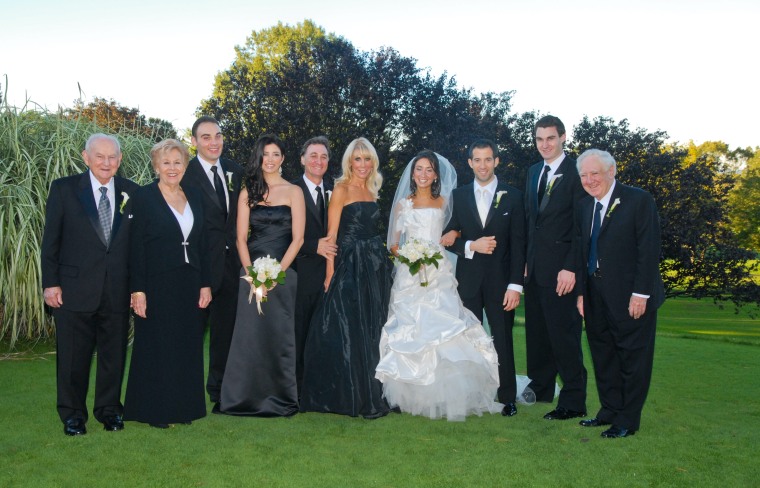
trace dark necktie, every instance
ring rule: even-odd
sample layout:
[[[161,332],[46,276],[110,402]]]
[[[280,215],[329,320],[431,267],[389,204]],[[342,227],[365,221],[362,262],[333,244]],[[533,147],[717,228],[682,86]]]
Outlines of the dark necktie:
[[[215,190],[220,205],[223,210],[225,219],[226,220],[228,215],[227,208],[227,204],[225,194],[226,190],[223,182],[218,172],[218,165],[214,165],[210,168],[213,173],[213,177]]]
[[[588,266],[588,272],[591,276],[598,268],[598,255],[597,246],[601,223],[601,211],[603,207],[601,202],[596,202],[595,211],[593,217],[591,236],[590,243]]]
[[[107,187],[103,186],[99,188],[101,195],[98,206],[98,211],[99,221],[103,231],[107,245],[110,243],[112,215],[110,202],[107,196]]]
[[[320,222],[324,228],[325,220],[325,202],[320,185],[316,187],[317,197],[316,204],[319,216],[320,216]]]
[[[538,204],[540,205],[544,196],[547,184],[548,174],[550,170],[550,166],[545,164],[543,168],[542,174],[540,178],[538,189]]]

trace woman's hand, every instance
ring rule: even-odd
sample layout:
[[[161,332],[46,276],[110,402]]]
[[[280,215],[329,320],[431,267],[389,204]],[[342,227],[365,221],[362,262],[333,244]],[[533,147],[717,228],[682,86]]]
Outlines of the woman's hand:
[[[440,244],[446,247],[448,247],[454,244],[456,238],[460,237],[461,234],[458,231],[452,230],[445,234],[441,237]]]
[[[210,303],[212,299],[211,291],[211,287],[204,287],[200,289],[200,295],[198,304],[199,308],[205,309]]]
[[[146,313],[147,305],[146,296],[144,292],[138,292],[140,291],[131,293],[131,305],[136,315],[142,318],[146,318]]]

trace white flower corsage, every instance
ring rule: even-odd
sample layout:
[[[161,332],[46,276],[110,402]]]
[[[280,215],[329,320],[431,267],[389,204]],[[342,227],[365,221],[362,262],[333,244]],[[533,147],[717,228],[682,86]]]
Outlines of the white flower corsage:
[[[497,208],[503,195],[507,194],[508,192],[509,191],[501,190],[503,191],[498,191],[496,194],[494,208]]]
[[[226,172],[227,182],[227,187],[230,192],[233,192],[233,183],[232,179],[233,177],[233,173],[229,171]]]
[[[332,191],[330,190],[325,190],[326,199],[325,204],[327,206],[329,206],[329,204],[331,197]]]
[[[554,174],[548,184],[545,194],[545,196],[549,196],[551,193],[553,189],[553,187],[557,179],[563,176],[562,174]]]
[[[120,205],[120,213],[123,214],[124,210],[125,207],[129,199],[129,195],[125,192],[121,192],[122,197],[122,201]]]
[[[605,218],[609,218],[611,214],[614,210],[621,202],[620,198],[616,198],[615,200],[608,210],[608,211]]]

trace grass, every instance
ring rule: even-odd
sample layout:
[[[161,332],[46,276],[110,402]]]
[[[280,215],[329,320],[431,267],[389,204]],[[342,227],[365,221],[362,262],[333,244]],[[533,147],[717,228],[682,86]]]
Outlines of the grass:
[[[375,421],[310,413],[287,419],[239,418],[211,415],[192,424],[162,431],[130,421],[123,433],[104,432],[96,421],[89,422],[86,437],[65,438],[55,411],[55,358],[47,344],[38,344],[24,353],[8,354],[0,363],[0,486],[229,486],[316,487],[375,486],[380,487],[555,486],[759,486],[760,472],[756,458],[760,448],[760,406],[758,399],[758,323],[693,300],[678,299],[667,302],[661,313],[653,380],[640,431],[635,437],[619,440],[600,439],[598,429],[583,429],[574,422],[548,422],[541,418],[551,405],[520,406],[517,417],[506,419],[499,415],[468,418],[463,424],[395,414]],[[518,369],[524,369],[524,329],[518,326],[514,331]],[[589,412],[593,414],[599,406],[592,374],[589,380]],[[746,332],[739,344],[726,340],[725,331]],[[590,359],[586,348],[586,362],[591,374]]]

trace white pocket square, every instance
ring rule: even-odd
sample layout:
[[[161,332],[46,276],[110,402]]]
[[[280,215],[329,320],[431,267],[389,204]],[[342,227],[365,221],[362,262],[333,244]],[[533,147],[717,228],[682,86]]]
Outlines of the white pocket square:
[[[509,214],[509,212],[505,212],[503,215],[505,216]]]
[[[132,219],[133,218],[133,214],[129,214],[128,217],[128,219]]]

